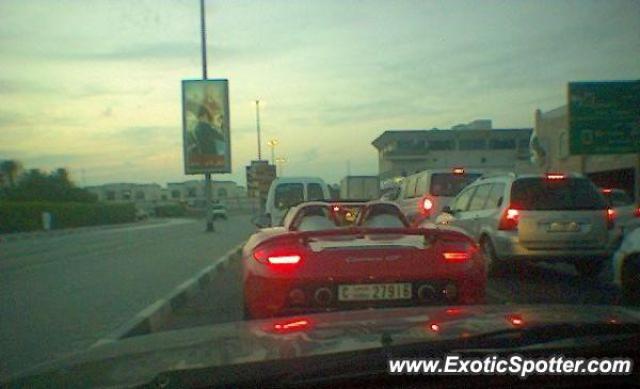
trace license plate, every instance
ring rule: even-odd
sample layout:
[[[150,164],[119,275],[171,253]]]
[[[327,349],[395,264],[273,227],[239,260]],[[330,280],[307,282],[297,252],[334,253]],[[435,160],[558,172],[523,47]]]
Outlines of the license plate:
[[[580,226],[578,223],[574,222],[563,223],[559,222],[554,222],[549,225],[548,230],[550,232],[575,232],[580,231]]]
[[[338,297],[339,301],[369,301],[390,300],[411,299],[411,283],[389,283],[387,284],[368,284],[340,285],[338,288]]]

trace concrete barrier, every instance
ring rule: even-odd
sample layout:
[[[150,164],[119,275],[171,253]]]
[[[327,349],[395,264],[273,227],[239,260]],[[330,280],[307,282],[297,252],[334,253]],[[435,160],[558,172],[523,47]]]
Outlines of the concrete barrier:
[[[92,347],[95,347],[107,343],[112,343],[124,338],[148,334],[152,333],[161,328],[170,320],[173,313],[185,305],[191,298],[210,285],[214,278],[216,273],[225,269],[230,261],[239,260],[245,243],[245,241],[227,252],[226,254],[171,291],[165,298],[160,299],[144,309],[108,336],[97,341]]]

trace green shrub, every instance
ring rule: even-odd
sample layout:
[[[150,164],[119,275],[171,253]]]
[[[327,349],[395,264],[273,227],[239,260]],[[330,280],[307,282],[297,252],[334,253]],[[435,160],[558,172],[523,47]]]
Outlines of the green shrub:
[[[62,203],[44,202],[0,202],[0,233],[42,230],[42,212],[49,212],[52,216],[52,229],[56,229],[131,222],[135,221],[135,206],[131,204],[82,203],[66,202]]]
[[[186,215],[186,211],[184,206],[175,204],[177,205],[167,205],[159,206],[155,207],[155,215],[158,217],[181,217]]]

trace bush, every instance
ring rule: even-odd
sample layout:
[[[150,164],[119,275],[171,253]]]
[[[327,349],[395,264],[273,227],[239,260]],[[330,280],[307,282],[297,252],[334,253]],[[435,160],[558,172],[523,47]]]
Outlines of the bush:
[[[157,206],[155,209],[155,215],[158,217],[181,217],[186,215],[186,211],[184,206],[180,205],[165,205],[161,206]]]
[[[7,233],[40,230],[42,229],[42,212],[49,212],[52,216],[52,229],[57,229],[131,222],[135,221],[135,204],[78,203],[67,202],[63,203],[43,202],[1,202],[0,207],[0,233]]]

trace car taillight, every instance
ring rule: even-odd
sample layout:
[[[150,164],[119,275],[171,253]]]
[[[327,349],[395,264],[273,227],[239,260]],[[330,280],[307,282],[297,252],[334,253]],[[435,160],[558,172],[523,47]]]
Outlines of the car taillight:
[[[567,177],[563,174],[559,173],[549,173],[545,175],[548,180],[562,180],[566,178]]]
[[[420,201],[418,206],[420,214],[426,215],[430,214],[431,211],[433,207],[433,202],[430,198],[426,197],[423,197]]]
[[[466,252],[444,252],[443,255],[444,260],[448,262],[453,262],[455,263],[460,262],[464,262],[471,259],[471,255],[470,253],[465,251]]]
[[[253,255],[256,260],[261,263],[267,264],[278,265],[294,265],[299,263],[302,259],[302,255],[294,250],[289,250],[280,248],[276,249],[267,249],[259,249],[255,251]]]
[[[464,173],[464,168],[454,168],[453,171],[454,174],[459,175],[463,175]]]
[[[607,211],[607,228],[609,229],[613,229],[615,225],[615,221],[616,213],[614,209],[608,208]]]
[[[520,215],[518,210],[511,208],[507,208],[504,212],[500,220],[498,230],[516,230],[518,226],[519,218]]]
[[[640,217],[640,206],[638,207],[636,207],[634,211],[634,216],[636,217]]]

